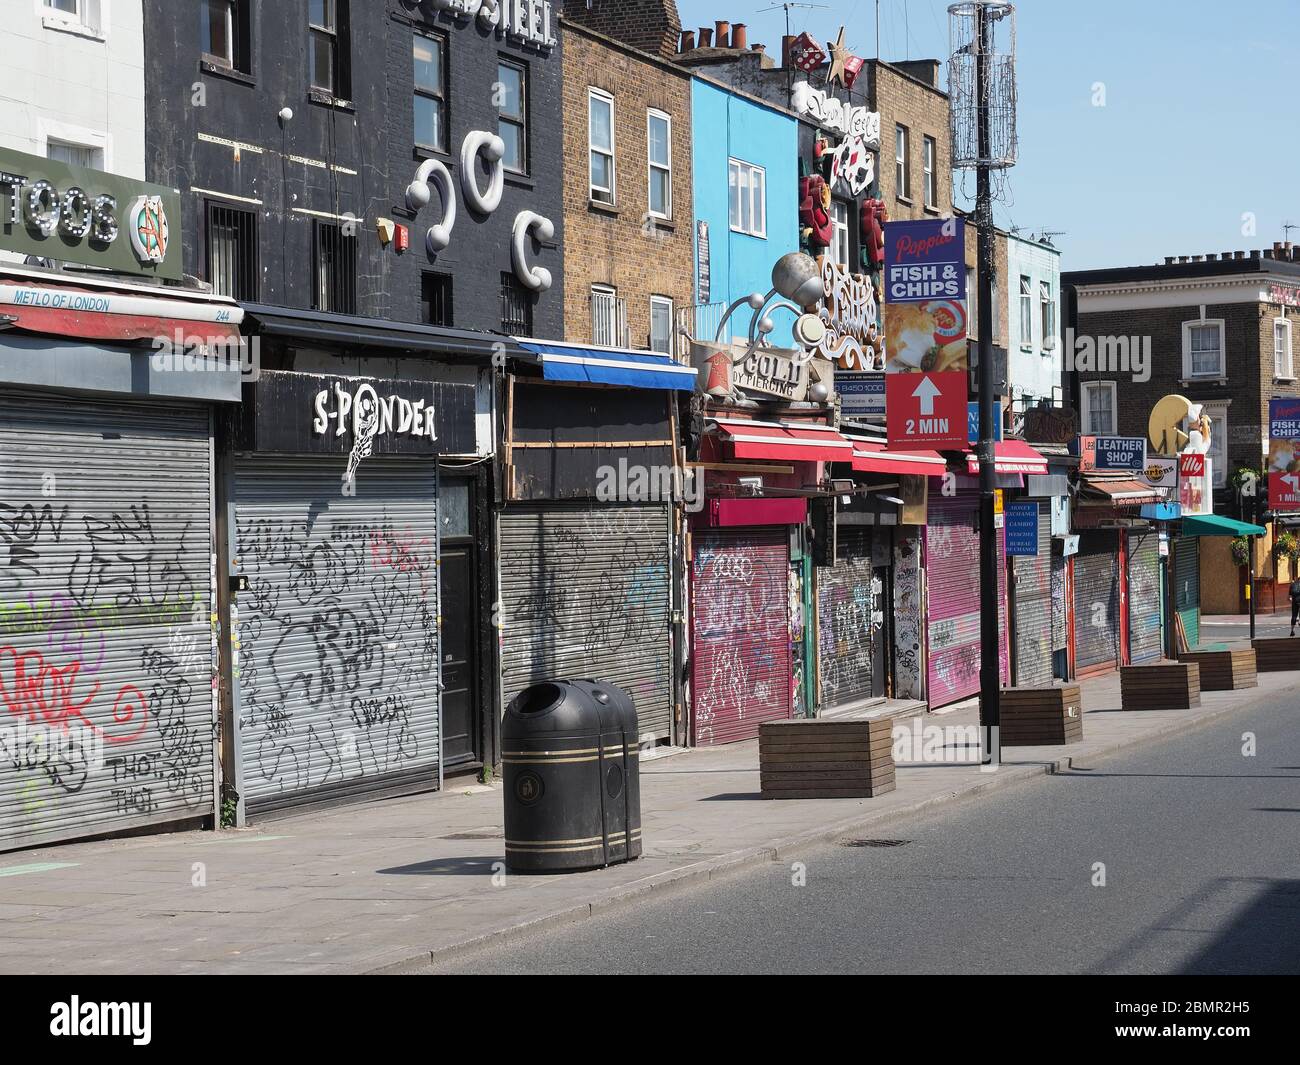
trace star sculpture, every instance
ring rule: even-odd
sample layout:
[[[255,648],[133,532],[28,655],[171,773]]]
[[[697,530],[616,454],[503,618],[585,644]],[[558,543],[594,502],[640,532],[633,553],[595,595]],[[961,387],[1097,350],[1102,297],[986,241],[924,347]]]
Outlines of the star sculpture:
[[[845,62],[851,57],[851,53],[844,42],[845,30],[841,25],[836,41],[828,44],[830,50],[831,60],[827,75],[827,85],[838,79],[841,85],[847,88]]]

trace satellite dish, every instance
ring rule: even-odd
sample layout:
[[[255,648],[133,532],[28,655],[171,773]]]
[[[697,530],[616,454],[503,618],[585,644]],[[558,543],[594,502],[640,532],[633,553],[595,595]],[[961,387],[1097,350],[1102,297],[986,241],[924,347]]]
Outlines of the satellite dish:
[[[1155,405],[1150,416],[1148,429],[1149,443],[1160,454],[1171,457],[1181,452],[1189,441],[1189,436],[1182,428],[1192,412],[1194,404],[1183,396],[1171,395],[1162,398]]]

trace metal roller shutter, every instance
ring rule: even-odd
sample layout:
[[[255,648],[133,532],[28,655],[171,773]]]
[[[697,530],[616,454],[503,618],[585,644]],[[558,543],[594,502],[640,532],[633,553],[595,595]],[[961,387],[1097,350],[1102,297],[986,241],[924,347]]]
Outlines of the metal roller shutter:
[[[760,722],[793,717],[789,603],[789,537],[785,527],[757,530],[703,532],[696,534],[692,575],[692,697],[694,742],[699,745],[717,744],[756,737]]]
[[[1053,638],[1050,503],[1038,500],[1038,554],[1034,556],[1014,556],[1011,561],[1014,593],[1015,684],[1019,686],[1042,686],[1051,684],[1053,675],[1052,666]]]
[[[967,486],[958,490],[955,495],[930,499],[926,531],[926,570],[928,582],[928,657],[929,699],[931,707],[940,707],[978,694],[980,689],[980,564],[977,519],[979,507],[979,488]],[[1005,543],[1003,533],[998,531],[998,593],[999,633],[1007,633]],[[1007,682],[1009,666],[1006,641],[1000,638],[998,649],[1001,681]]]
[[[1181,620],[1190,648],[1199,648],[1200,607],[1199,566],[1199,542],[1195,537],[1175,541],[1175,609]]]
[[[500,559],[503,697],[506,703],[529,684],[547,679],[571,677],[601,679],[623,688],[635,702],[640,736],[671,740],[673,719],[670,524],[668,506],[551,505],[510,506],[500,519]]]
[[[1092,531],[1081,533],[1079,552],[1075,559],[1076,664],[1078,672],[1103,672],[1117,667],[1119,656],[1119,620],[1118,537],[1116,533]]]
[[[210,815],[215,812],[212,593],[212,446],[207,409],[168,403],[98,402],[62,397],[11,394],[0,401],[0,687],[6,713],[0,716],[0,848],[32,845]]]
[[[831,707],[870,697],[873,690],[872,667],[880,626],[873,614],[875,597],[870,530],[862,527],[842,526],[837,530],[837,558],[834,567],[819,567],[817,571],[818,669],[822,704]]]
[[[1161,635],[1161,557],[1159,551],[1159,534],[1155,531],[1130,533],[1129,538],[1128,567],[1129,653],[1130,661],[1135,664],[1161,658],[1163,653]]]
[[[249,586],[236,597],[234,621],[239,640],[235,676],[241,794],[250,814],[379,792],[436,788],[440,782],[437,471],[434,458],[367,457],[355,476],[355,496],[340,492],[345,459],[258,456],[237,459],[234,478],[235,535],[232,555]]]

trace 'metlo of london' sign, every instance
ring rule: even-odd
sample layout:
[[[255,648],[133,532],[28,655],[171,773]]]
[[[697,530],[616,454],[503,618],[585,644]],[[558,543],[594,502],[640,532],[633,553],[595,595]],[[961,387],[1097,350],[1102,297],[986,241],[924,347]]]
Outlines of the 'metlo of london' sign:
[[[177,280],[182,276],[179,196],[175,190],[0,147],[0,248],[22,255],[98,267],[112,271]]]

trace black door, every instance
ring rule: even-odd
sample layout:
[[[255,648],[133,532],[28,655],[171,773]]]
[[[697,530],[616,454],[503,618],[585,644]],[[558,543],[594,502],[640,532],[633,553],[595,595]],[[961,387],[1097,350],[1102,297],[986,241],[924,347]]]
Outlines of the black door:
[[[479,659],[478,561],[476,539],[471,533],[474,513],[474,483],[466,479],[447,478],[442,481],[442,511],[441,566],[442,610],[443,756],[445,770],[482,761],[483,727],[479,686]]]

